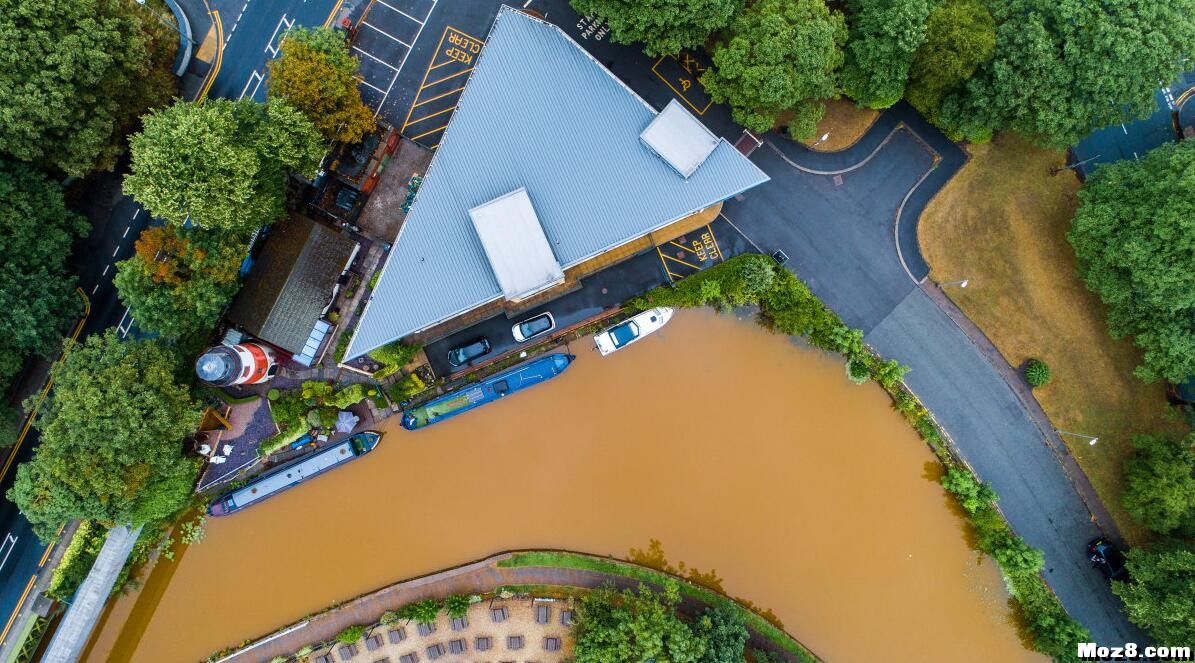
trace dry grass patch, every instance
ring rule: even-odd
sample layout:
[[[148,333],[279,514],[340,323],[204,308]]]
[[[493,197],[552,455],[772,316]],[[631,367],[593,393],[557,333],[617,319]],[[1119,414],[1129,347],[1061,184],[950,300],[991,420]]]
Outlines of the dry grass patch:
[[[829,132],[829,138],[812,149],[828,152],[843,150],[849,147],[865,134],[880,114],[877,110],[859,107],[851,100],[844,98],[825,102],[826,111],[817,128],[816,138],[798,141],[809,148],[821,136]],[[794,114],[790,111],[786,111],[778,117],[777,126],[786,126]]]
[[[991,144],[971,147],[972,159],[938,195],[921,217],[920,241],[934,281],[971,279],[968,289],[949,288],[949,295],[985,333],[1013,367],[1035,357],[1045,361],[1053,371],[1053,383],[1034,392],[1056,428],[1099,436],[1100,442],[1092,447],[1083,439],[1063,437],[1130,542],[1144,542],[1150,534],[1130,518],[1120,503],[1122,461],[1131,451],[1130,436],[1147,432],[1182,433],[1186,429],[1166,404],[1163,385],[1145,385],[1132,374],[1141,354],[1129,341],[1115,341],[1107,334],[1104,305],[1078,280],[1074,252],[1065,238],[1077,203],[1078,181],[1067,171],[1051,178],[1049,168],[1063,163],[1062,153],[1040,149],[1013,135],[1001,135]]]

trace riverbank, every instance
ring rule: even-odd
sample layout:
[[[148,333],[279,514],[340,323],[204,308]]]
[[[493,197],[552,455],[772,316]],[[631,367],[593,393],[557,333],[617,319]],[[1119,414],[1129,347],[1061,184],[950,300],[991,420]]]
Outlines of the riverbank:
[[[519,646],[568,659],[572,651],[572,608],[575,592],[611,585],[619,589],[636,588],[641,582],[658,588],[672,581],[681,586],[681,612],[691,616],[708,607],[722,607],[741,617],[749,630],[749,647],[780,654],[805,663],[813,663],[821,660],[795,638],[745,606],[724,595],[680,577],[637,564],[568,551],[542,550],[509,552],[425,576],[403,581],[358,597],[287,626],[232,651],[219,651],[207,660],[217,663],[244,663],[262,661],[316,660],[334,651],[367,651],[376,658],[388,655],[394,661],[448,641],[454,654],[476,649],[478,639],[488,639],[487,645],[498,650],[510,649],[508,637],[518,638]],[[427,600],[441,600],[449,596],[470,596],[472,603],[463,622],[445,615],[438,615],[429,628],[397,621],[403,607]],[[346,632],[352,634],[364,626],[358,638],[342,637]]]

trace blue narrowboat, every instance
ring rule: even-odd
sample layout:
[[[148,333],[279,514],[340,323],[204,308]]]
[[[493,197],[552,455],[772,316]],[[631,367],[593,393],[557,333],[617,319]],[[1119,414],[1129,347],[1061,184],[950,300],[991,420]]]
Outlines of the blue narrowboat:
[[[207,511],[210,516],[225,516],[264,500],[323,473],[331,470],[372,451],[380,441],[381,433],[366,431],[351,436],[345,440],[324,450],[313,453],[263,473],[242,487],[224,494],[209,504]]]
[[[477,383],[446,394],[405,412],[402,421],[402,426],[408,430],[416,430],[499,399],[519,390],[528,388],[557,376],[567,368],[575,357],[569,354],[555,353],[526,362],[508,370],[489,377]]]

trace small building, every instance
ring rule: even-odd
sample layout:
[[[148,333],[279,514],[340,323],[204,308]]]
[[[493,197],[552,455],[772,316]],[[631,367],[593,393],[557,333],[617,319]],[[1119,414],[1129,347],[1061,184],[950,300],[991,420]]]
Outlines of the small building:
[[[234,301],[227,317],[238,328],[278,349],[290,354],[297,363],[308,366],[314,363],[320,349],[334,325],[325,318],[337,292],[340,279],[352,263],[360,247],[349,235],[303,217],[293,217],[275,224],[271,229],[242,289]]]
[[[481,316],[506,311],[507,316],[564,294],[584,277],[653,247],[657,237],[674,236],[708,223],[724,201],[768,180],[766,174],[674,100],[658,112],[555,25],[507,6],[501,8],[462,93],[344,357],[350,360],[402,337],[428,341]]]
[[[276,363],[274,351],[269,347],[258,343],[249,342],[245,343],[214,346],[205,351],[197,360],[195,366],[196,373],[201,380],[220,387],[244,384],[259,384],[270,380],[276,373]]]

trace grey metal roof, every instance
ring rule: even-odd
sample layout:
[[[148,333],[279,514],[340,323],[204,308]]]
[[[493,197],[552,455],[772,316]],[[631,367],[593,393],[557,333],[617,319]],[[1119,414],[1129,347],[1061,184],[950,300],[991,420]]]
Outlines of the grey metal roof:
[[[640,135],[641,140],[682,175],[687,178],[702,164],[717,147],[719,139],[695,117],[682,107],[676,100],[672,99]]]
[[[503,296],[467,211],[521,187],[527,190],[555,256],[565,269],[766,181],[766,175],[723,139],[687,180],[640,141],[640,135],[656,116],[657,112],[557,27],[505,6],[500,11],[465,88],[345,356],[349,359]]]

